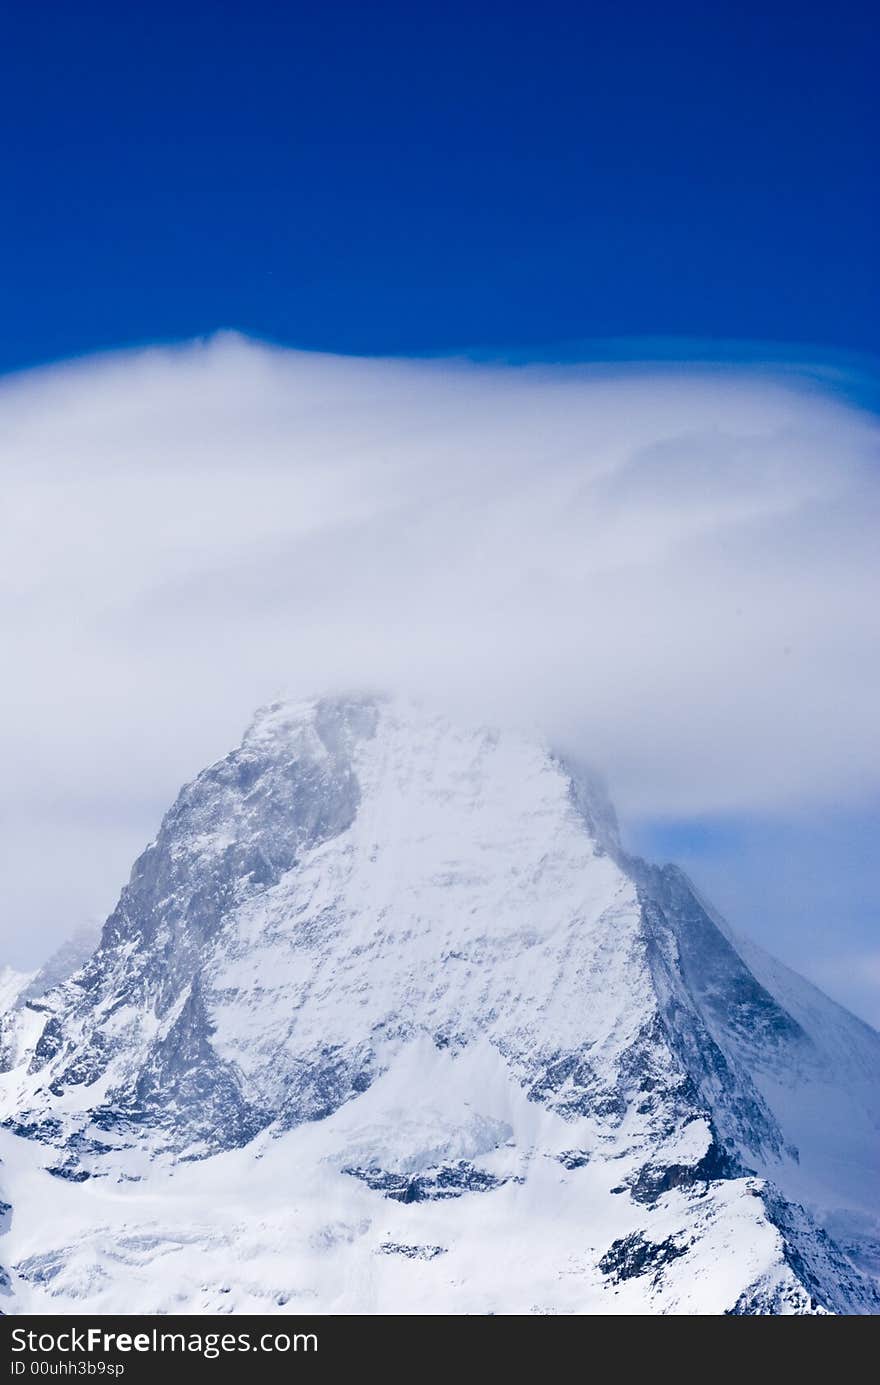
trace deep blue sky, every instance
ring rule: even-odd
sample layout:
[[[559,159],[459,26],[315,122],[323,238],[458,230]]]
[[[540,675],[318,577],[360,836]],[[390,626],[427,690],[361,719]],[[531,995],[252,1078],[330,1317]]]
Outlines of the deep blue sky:
[[[876,247],[877,33],[867,5],[706,4],[432,3],[182,3],[132,6],[84,2],[13,6],[4,16],[0,78],[2,113],[2,370],[118,344],[184,337],[226,325],[304,347],[360,352],[430,351],[481,345],[526,348],[564,339],[639,336],[762,339],[864,351],[878,350]]]

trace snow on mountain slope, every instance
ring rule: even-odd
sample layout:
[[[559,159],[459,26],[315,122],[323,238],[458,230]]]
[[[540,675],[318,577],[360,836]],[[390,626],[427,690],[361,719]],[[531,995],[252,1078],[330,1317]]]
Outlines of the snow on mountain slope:
[[[0,1072],[11,1065],[15,1057],[18,1025],[15,1020],[16,1012],[36,973],[25,973],[6,966],[0,969]]]
[[[94,1178],[80,1185],[45,1176],[34,1144],[4,1133],[0,1145],[19,1192],[9,1246],[19,1312],[197,1312],[624,1313],[645,1311],[724,1313],[745,1302],[773,1303],[773,1311],[810,1311],[811,1295],[787,1261],[782,1234],[767,1212],[757,1179],[741,1179],[669,1192],[648,1216],[645,1206],[611,1190],[633,1162],[600,1159],[570,1166],[551,1154],[583,1129],[527,1099],[495,1049],[483,1041],[456,1059],[425,1039],[416,1040],[366,1093],[326,1118],[197,1163],[155,1168],[140,1182]],[[342,1170],[365,1159],[402,1174],[410,1188],[425,1169],[479,1162],[499,1185],[440,1196],[387,1196]]]
[[[680,872],[629,859],[620,849],[611,811],[589,776],[530,737],[464,727],[391,700],[353,699],[271,707],[258,716],[240,747],[185,788],[135,868],[94,954],[75,976],[14,1012],[14,1063],[0,1081],[4,1148],[15,1209],[7,1247],[17,1311],[193,1311],[302,1308],[349,1312],[875,1312],[880,1302],[872,1277],[880,1038],[798,980],[729,937]],[[814,1108],[833,1095],[849,1126],[818,1138]],[[840,1234],[831,1241],[814,1216]]]
[[[8,966],[3,966],[0,970],[0,1016],[5,1015],[13,1009],[22,994],[32,982],[35,973],[27,973],[16,970]]]

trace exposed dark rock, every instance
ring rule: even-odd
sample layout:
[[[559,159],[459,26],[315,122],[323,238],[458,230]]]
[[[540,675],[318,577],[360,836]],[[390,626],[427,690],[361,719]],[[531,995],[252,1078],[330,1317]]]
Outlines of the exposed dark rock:
[[[713,1138],[704,1156],[694,1163],[673,1163],[651,1162],[643,1166],[628,1186],[632,1198],[638,1202],[652,1204],[663,1194],[675,1188],[691,1188],[697,1185],[708,1186],[712,1181],[741,1177],[744,1170]]]
[[[688,1245],[680,1245],[672,1236],[661,1242],[650,1241],[640,1231],[614,1241],[599,1262],[599,1269],[614,1283],[652,1273],[656,1278],[668,1264],[687,1253]]]
[[[34,1072],[38,1071],[48,1062],[58,1054],[64,1042],[63,1030],[58,1017],[52,1016],[47,1022],[35,1047],[29,1071]]]
[[[46,1171],[53,1176],[71,1182],[78,1183],[85,1182],[92,1176],[89,1171],[72,1162],[60,1165],[47,1167]]]
[[[590,1162],[591,1156],[588,1152],[578,1150],[563,1151],[554,1157],[568,1170],[572,1170],[584,1167]]]
[[[401,1255],[409,1259],[430,1260],[446,1253],[446,1248],[438,1245],[411,1245],[393,1242],[386,1242],[379,1246],[379,1253]]]
[[[500,1177],[476,1168],[466,1160],[455,1164],[442,1166],[416,1174],[390,1173],[377,1168],[345,1167],[342,1172],[366,1182],[367,1186],[393,1200],[407,1204],[418,1202],[456,1198],[468,1192],[486,1192],[500,1187],[509,1182],[523,1182],[521,1178]]]
[[[41,1143],[52,1144],[59,1142],[63,1136],[63,1127],[61,1122],[53,1117],[42,1117],[38,1120],[18,1119],[10,1117],[1,1122],[3,1126],[22,1138],[34,1140]]]

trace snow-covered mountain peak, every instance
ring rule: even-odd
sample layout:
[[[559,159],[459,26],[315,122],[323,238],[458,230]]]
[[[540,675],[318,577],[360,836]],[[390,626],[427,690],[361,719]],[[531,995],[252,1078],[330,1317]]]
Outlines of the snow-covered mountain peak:
[[[577,1311],[566,1276],[580,1285],[582,1308],[630,1303],[677,1311],[868,1311],[877,1302],[867,1270],[876,1232],[879,1037],[794,977],[736,943],[679,871],[630,859],[620,848],[613,812],[597,778],[529,733],[467,726],[406,700],[357,696],[272,704],[258,713],[239,746],[184,787],[134,869],[94,953],[77,974],[14,1011],[9,1064],[0,1091],[15,1162],[26,1145],[94,1214],[103,1186],[149,1176],[152,1187],[193,1158],[221,1173],[269,1161],[294,1198],[338,1203],[357,1282],[390,1293],[389,1256],[430,1280],[451,1311],[484,1311],[479,1225],[492,1246],[525,1225],[540,1243],[539,1302]],[[581,1228],[582,1246],[540,1230],[545,1215]],[[684,1257],[714,1277],[707,1296],[688,1286]],[[738,1246],[728,1277],[709,1267],[721,1244]],[[845,1249],[828,1242],[810,1215],[845,1230]],[[835,1129],[823,1129],[815,1111],[832,1100]],[[356,1292],[346,1311],[366,1311]]]

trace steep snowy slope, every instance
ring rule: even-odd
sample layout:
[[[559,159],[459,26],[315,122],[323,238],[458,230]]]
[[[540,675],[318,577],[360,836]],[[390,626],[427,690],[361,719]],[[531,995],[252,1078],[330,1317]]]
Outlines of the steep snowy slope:
[[[5,1070],[13,1062],[16,1043],[16,1032],[19,1028],[16,1017],[16,1012],[21,1004],[24,995],[33,980],[35,973],[25,973],[6,966],[0,969],[0,1071]]]
[[[612,812],[588,776],[527,737],[460,728],[408,705],[365,699],[267,708],[238,749],[185,788],[137,864],[94,954],[73,978],[14,1010],[2,1087],[3,1147],[15,1209],[7,1250],[18,1311],[250,1308],[358,1312],[876,1312],[880,1303],[870,1270],[876,1233],[879,1037],[791,975],[732,939],[678,871],[631,860],[618,847]],[[835,1122],[822,1124],[821,1103],[834,1099]]]
[[[32,980],[32,973],[24,973],[7,966],[0,968],[0,1014],[4,1014],[13,1008],[22,992],[28,987]]]

